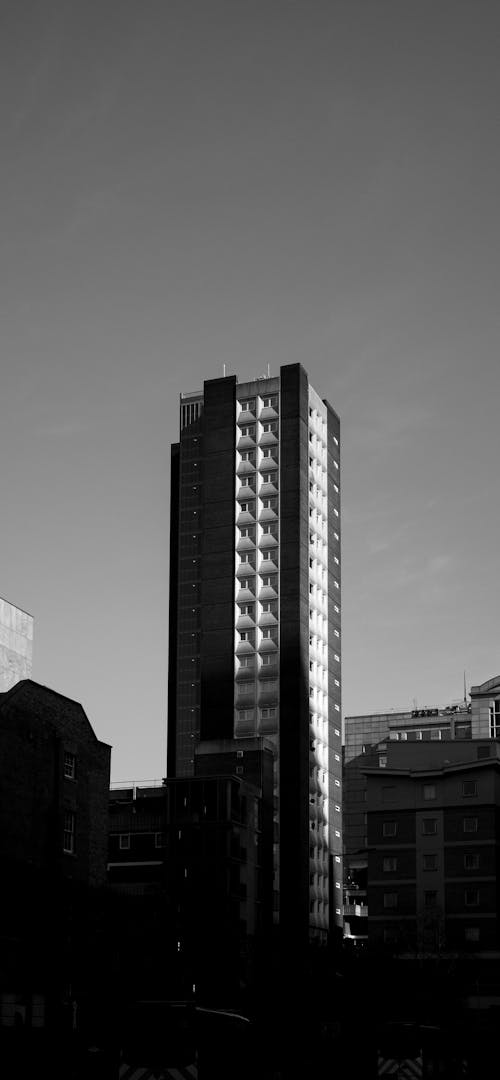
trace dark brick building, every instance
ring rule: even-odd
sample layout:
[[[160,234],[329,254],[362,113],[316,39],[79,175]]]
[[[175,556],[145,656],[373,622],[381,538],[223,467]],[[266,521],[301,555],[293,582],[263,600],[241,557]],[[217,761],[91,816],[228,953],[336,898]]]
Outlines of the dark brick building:
[[[91,927],[92,897],[105,884],[106,868],[107,808],[111,748],[98,740],[80,704],[30,680],[23,680],[0,696],[0,864],[2,868],[1,912],[2,944],[0,958],[1,1027],[13,1026],[16,1016],[28,1026],[42,1027],[84,994],[89,974],[86,958],[88,943],[95,936]]]
[[[500,854],[500,747],[494,740],[472,740],[465,742],[451,741],[442,746],[431,743],[410,747],[399,744],[388,745],[383,768],[367,769],[369,941],[375,945],[385,945],[395,952],[425,955],[470,955],[487,958],[500,958],[500,934],[497,888]]]
[[[255,978],[255,971],[262,959],[261,951],[269,946],[272,904],[272,794],[273,760],[271,749],[259,745],[263,740],[242,740],[241,749],[235,750],[232,743],[211,744],[205,754],[199,746],[199,775],[165,781],[155,786],[113,787],[110,794],[108,875],[110,886],[117,899],[116,920],[121,927],[116,941],[124,978],[131,979],[137,994],[192,998],[224,1005],[237,1004]],[[249,778],[243,778],[241,761],[246,753]]]

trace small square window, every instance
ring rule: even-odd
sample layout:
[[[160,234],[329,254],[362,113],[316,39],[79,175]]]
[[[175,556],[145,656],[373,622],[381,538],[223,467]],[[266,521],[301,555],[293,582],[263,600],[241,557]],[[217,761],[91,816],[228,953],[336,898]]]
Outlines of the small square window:
[[[480,863],[480,857],[479,853],[466,853],[464,856],[464,870],[475,870],[479,869]]]
[[[477,781],[467,780],[462,782],[462,797],[472,797],[477,795]]]
[[[398,894],[394,892],[389,893],[384,893],[383,900],[383,905],[386,909],[390,908],[395,909],[398,905]]]
[[[433,853],[423,854],[423,871],[433,871],[437,869],[437,854]]]
[[[393,837],[397,835],[397,822],[393,821],[384,821],[383,824],[383,837]]]
[[[476,818],[468,817],[463,819],[463,831],[467,833],[476,833],[478,830],[478,819]]]
[[[383,860],[383,872],[395,872],[397,869],[397,857],[384,857]]]
[[[422,821],[422,835],[433,835],[437,834],[437,819],[424,818]]]
[[[119,834],[119,850],[130,850],[130,834]]]
[[[162,848],[164,845],[164,837],[162,832],[156,832],[155,835],[155,847],[158,848]]]
[[[466,906],[479,906],[479,889],[466,889],[464,898]]]
[[[479,927],[466,927],[464,932],[465,940],[471,942],[478,942],[480,939],[480,932]]]
[[[427,801],[436,799],[436,788],[434,784],[428,784],[423,786],[423,798]]]
[[[435,907],[437,904],[437,890],[424,890],[424,908]]]

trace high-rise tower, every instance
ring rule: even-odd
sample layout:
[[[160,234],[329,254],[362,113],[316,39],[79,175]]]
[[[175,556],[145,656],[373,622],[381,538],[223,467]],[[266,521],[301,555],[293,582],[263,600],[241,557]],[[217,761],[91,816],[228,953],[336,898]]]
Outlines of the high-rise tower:
[[[239,383],[235,376],[206,381],[202,393],[180,395],[180,440],[172,449],[170,595],[168,775],[180,777],[194,775],[198,741],[265,739],[273,744],[275,760],[275,822],[274,849],[275,923],[296,937],[325,939],[328,931],[342,926],[341,750],[340,429],[338,414],[314,391],[301,364],[282,366],[279,376]],[[238,771],[244,771],[244,753]]]

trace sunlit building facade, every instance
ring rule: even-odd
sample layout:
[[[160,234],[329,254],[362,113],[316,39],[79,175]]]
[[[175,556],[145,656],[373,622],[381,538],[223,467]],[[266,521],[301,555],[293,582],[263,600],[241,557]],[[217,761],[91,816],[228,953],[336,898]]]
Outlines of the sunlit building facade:
[[[342,925],[341,608],[340,499],[340,427],[338,415],[314,390],[302,365],[286,365],[277,376],[239,383],[235,376],[206,381],[202,393],[181,395],[179,443],[172,447],[168,771],[173,778],[194,776],[198,742],[231,738],[236,744],[265,739],[274,751],[274,922],[287,929],[303,927],[309,939],[326,940],[327,933]],[[245,754],[242,750],[237,769],[245,776]]]
[[[0,693],[6,692],[15,684],[21,680],[30,678],[32,673],[33,627],[33,617],[4,599],[0,598]]]

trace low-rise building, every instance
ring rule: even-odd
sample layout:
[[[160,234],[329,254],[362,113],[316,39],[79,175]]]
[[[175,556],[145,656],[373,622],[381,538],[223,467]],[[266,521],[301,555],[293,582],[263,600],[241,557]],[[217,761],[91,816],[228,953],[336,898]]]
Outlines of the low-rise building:
[[[446,746],[430,743],[411,747],[397,742],[387,748],[387,761],[382,771],[379,765],[367,769],[368,864],[367,877],[369,942],[376,946],[387,946],[396,952],[416,955],[469,954],[500,958],[500,929],[497,898],[497,871],[500,853],[500,745],[494,739],[462,741],[452,740]]]
[[[1,909],[2,945],[0,952],[0,1027],[13,1027],[16,1021],[41,1028],[65,1008],[70,1011],[89,975],[86,964],[87,942],[92,935],[87,919],[90,910],[89,897],[105,884],[106,872],[107,807],[111,747],[98,740],[80,703],[28,679],[20,681],[0,695],[0,851],[2,871]]]
[[[343,774],[344,840],[344,936],[358,944],[367,942],[367,920],[368,913],[366,883],[368,859],[367,854],[367,784],[365,771],[367,767],[386,767],[388,747],[398,743],[414,747],[424,744],[469,740],[472,734],[471,705],[465,700],[445,706],[379,713],[345,718],[345,737]]]

